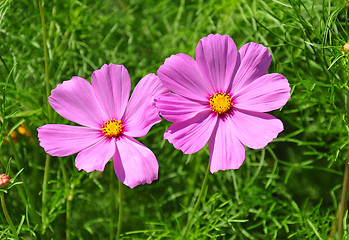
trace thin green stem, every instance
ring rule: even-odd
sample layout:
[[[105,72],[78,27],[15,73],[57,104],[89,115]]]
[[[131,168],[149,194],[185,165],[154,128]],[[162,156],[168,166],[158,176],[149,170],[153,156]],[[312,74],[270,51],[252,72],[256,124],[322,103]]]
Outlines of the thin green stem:
[[[11,80],[15,90],[17,90],[16,84],[12,75],[12,70],[9,69],[6,63],[3,59],[1,55],[0,54],[0,59],[4,66],[6,70],[9,74],[9,76]]]
[[[44,178],[43,181],[42,202],[42,232],[43,234],[46,230],[48,222],[47,215],[47,189],[49,173],[50,159],[50,157],[47,153],[46,157],[45,166]],[[47,100],[50,93],[49,75],[48,64],[48,59],[47,42],[46,31],[44,14],[41,0],[38,0],[40,12],[42,26],[43,36],[44,56],[45,62],[45,76],[46,94],[46,98]],[[47,106],[48,121],[51,122],[52,118],[52,115],[51,108],[48,101],[46,100]]]
[[[54,26],[55,28],[54,24],[55,25],[54,21],[51,21],[49,25],[49,27],[48,38],[52,37],[54,32]],[[56,16],[57,8],[56,9],[57,4],[57,0],[54,0],[53,5],[51,16],[54,18]]]
[[[191,172],[191,177],[189,178],[188,179],[187,187],[186,188],[188,192],[188,193],[192,193],[195,192],[195,184],[197,181],[199,171],[200,173],[201,159],[202,159],[199,154],[200,154],[204,151],[201,151],[197,153],[198,157],[196,158],[194,170],[195,171]],[[190,194],[188,194],[184,197],[183,205],[186,209],[189,205],[189,202],[192,197]]]
[[[45,233],[48,222],[47,213],[47,191],[48,179],[50,164],[50,155],[46,154],[45,166],[43,182],[42,202],[42,233]]]
[[[123,204],[122,205],[123,197],[123,192],[122,187],[123,189],[123,183],[119,180],[118,179],[119,195],[119,209],[118,222],[118,226],[117,230],[116,239],[117,240],[120,238],[121,229],[122,225],[122,218],[123,206],[122,208]]]
[[[70,226],[71,208],[71,203],[73,195],[72,190],[73,184],[68,190],[68,179],[64,164],[64,163],[61,157],[58,158],[64,182],[65,194],[66,197],[67,195],[66,210],[66,228],[65,226],[66,232],[66,240],[70,240]]]
[[[44,55],[45,67],[45,81],[46,95],[46,99],[47,99],[50,94],[51,89],[50,88],[49,78],[48,61],[47,41],[46,31],[44,14],[41,0],[38,0],[39,2],[40,13],[42,26],[43,36]],[[46,104],[47,109],[48,119],[50,122],[52,119],[52,113],[50,105],[48,101],[46,100]]]
[[[343,226],[343,220],[345,213],[347,209],[347,205],[349,188],[349,165],[348,167],[349,161],[349,146],[348,144],[348,149],[345,168],[342,188],[342,192],[340,204],[339,204],[336,216],[336,221],[330,233],[329,237],[331,240],[336,230],[337,227],[337,232],[336,239],[342,239],[344,231]],[[345,101],[346,113],[348,119],[349,117],[349,89],[346,89]]]
[[[340,202],[338,218],[338,228],[337,239],[342,239],[343,235],[343,220],[345,213],[347,209],[348,192],[349,188],[349,166],[348,168],[349,160],[349,146],[348,144],[348,149],[344,175],[342,191],[341,202]],[[345,102],[346,112],[347,118],[349,118],[349,89],[347,89],[346,92],[345,98]]]
[[[65,168],[63,160],[61,157],[58,157],[59,162],[61,171],[62,173],[63,178],[65,186],[66,190],[68,186],[68,178]]]
[[[66,211],[66,240],[70,240],[71,238],[71,231],[70,233],[71,227],[70,229],[71,223],[71,209],[74,193],[74,184],[71,184],[69,194],[67,198]]]
[[[349,169],[348,165],[349,161],[349,148],[348,146],[348,151],[345,168],[343,183],[342,190],[342,194],[340,204],[338,211],[338,226],[337,239],[342,239],[343,237],[343,220],[345,213],[347,209],[348,190],[349,186]]]
[[[184,229],[183,228],[182,236],[185,237],[192,224],[192,220],[200,204],[205,191],[207,186],[208,178],[210,170],[210,164],[208,164],[205,175],[204,180],[202,184],[200,192],[193,209],[192,210],[189,215],[187,223]]]
[[[114,169],[112,165],[110,165],[109,172],[109,179],[110,183],[109,184],[110,202],[110,212],[109,231],[109,239],[112,240],[115,238],[115,224],[114,226],[116,213],[115,196],[115,174]]]
[[[15,227],[13,223],[7,210],[7,209],[4,196],[4,192],[0,192],[1,203],[4,214],[7,221],[10,226],[11,230],[13,233],[15,240],[19,240],[19,238]]]

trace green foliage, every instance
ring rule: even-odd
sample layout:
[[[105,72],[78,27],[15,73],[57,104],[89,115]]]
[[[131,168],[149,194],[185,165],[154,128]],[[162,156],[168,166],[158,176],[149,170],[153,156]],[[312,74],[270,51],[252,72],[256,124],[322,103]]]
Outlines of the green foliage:
[[[126,0],[114,1],[64,0],[43,1],[48,39],[49,68],[51,88],[73,76],[89,79],[93,71],[108,63],[122,64],[129,70],[133,88],[144,75],[157,70],[168,56],[182,52],[194,57],[196,45],[201,38],[211,33],[229,34],[239,47],[250,41],[265,44],[272,53],[274,59],[268,72],[279,72],[288,78],[292,89],[292,97],[282,110],[271,113],[283,121],[285,130],[263,150],[246,149],[246,160],[239,170],[221,171],[209,176],[208,185],[200,208],[194,215],[194,222],[188,232],[189,239],[326,239],[333,225],[339,200],[348,140],[348,120],[345,114],[345,92],[348,87],[349,55],[341,50],[348,40],[348,12],[343,2],[299,0],[265,1],[214,1]],[[1,92],[0,173],[8,172],[12,179],[21,170],[14,186],[5,194],[8,211],[21,238],[65,239],[68,230],[72,239],[106,239],[117,225],[116,219],[118,206],[116,177],[113,173],[112,163],[108,163],[104,172],[85,173],[74,168],[74,157],[52,158],[48,186],[49,226],[44,235],[40,235],[42,182],[46,155],[38,142],[36,128],[47,123],[46,97],[44,82],[44,55],[40,15],[38,1],[15,1],[1,0],[0,5],[0,86]],[[199,193],[209,159],[207,148],[191,156],[184,155],[163,139],[163,133],[170,123],[164,121],[152,128],[148,136],[139,139],[155,153],[160,165],[159,180],[150,185],[139,186],[134,189],[124,188],[122,239],[181,239],[182,231]],[[12,239],[12,234],[4,216],[0,214],[0,239]],[[70,124],[55,112],[52,123]],[[18,127],[25,127],[25,134],[21,134]]]

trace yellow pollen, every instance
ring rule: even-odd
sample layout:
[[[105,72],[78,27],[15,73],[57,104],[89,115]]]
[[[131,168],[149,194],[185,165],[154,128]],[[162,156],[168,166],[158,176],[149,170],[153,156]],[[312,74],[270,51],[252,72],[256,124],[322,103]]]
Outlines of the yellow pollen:
[[[122,132],[122,125],[120,120],[111,119],[106,122],[105,121],[103,125],[102,123],[102,130],[105,135],[106,136],[110,138],[114,137],[118,137]]]
[[[219,93],[215,93],[213,97],[212,95],[210,98],[210,101],[211,109],[215,112],[219,114],[222,114],[227,112],[233,105],[231,101],[230,95],[226,93],[218,92]]]

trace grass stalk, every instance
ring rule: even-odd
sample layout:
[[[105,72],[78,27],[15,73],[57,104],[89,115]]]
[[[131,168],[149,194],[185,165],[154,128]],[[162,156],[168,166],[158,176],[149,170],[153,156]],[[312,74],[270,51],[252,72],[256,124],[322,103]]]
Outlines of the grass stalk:
[[[7,209],[4,196],[4,192],[0,192],[1,204],[3,211],[5,217],[8,224],[9,224],[15,240],[19,240],[19,238],[15,227],[7,210]]]
[[[342,189],[342,192],[340,204],[339,204],[336,216],[336,221],[330,233],[329,238],[332,239],[337,229],[337,232],[336,239],[340,239],[339,240],[343,238],[344,229],[343,228],[343,221],[347,208],[348,195],[349,187],[349,166],[348,168],[349,160],[349,146],[348,144],[348,149],[345,167],[344,174]],[[347,118],[349,118],[349,89],[347,89],[346,92],[345,98],[345,102],[346,112]]]
[[[200,192],[193,209],[192,210],[189,215],[187,223],[184,229],[183,228],[182,236],[185,237],[192,224],[192,220],[194,215],[196,212],[200,204],[206,188],[207,186],[208,178],[210,170],[210,162],[207,167],[203,183],[201,187],[201,188]]]
[[[198,175],[200,171],[201,160],[202,158],[200,157],[198,157],[196,158],[197,162],[195,162],[194,170],[189,179],[188,177],[188,185],[187,189],[188,189],[188,194],[185,197],[183,202],[183,206],[186,208],[188,207],[190,203],[190,199],[192,198],[190,194],[189,193],[191,193],[195,192],[195,184],[197,181]],[[204,151],[200,151],[198,154],[202,153]]]
[[[343,220],[345,213],[347,209],[348,192],[349,186],[349,169],[348,165],[349,161],[349,148],[348,146],[348,151],[345,168],[343,182],[342,190],[342,194],[337,216],[338,216],[337,223],[338,230],[337,233],[337,239],[342,239],[343,237]]]
[[[39,1],[39,5],[41,20],[43,35],[44,56],[45,68],[45,82],[46,96],[46,100],[50,94],[51,89],[50,88],[49,78],[48,59],[47,42],[47,38],[46,31],[44,14],[41,0],[37,0]],[[48,101],[47,99],[46,104],[48,117],[49,122],[50,121],[52,120],[52,113],[50,105]]]
[[[46,154],[45,166],[43,183],[42,200],[42,226],[41,228],[43,234],[46,230],[48,222],[47,215],[47,189],[49,173],[50,163],[50,155]],[[45,21],[43,9],[41,0],[38,0],[40,12],[41,20],[43,35],[44,57],[45,61],[45,74],[46,96],[46,100],[50,94],[49,74],[48,67],[48,58],[47,45],[46,40],[47,42],[46,32]],[[47,109],[48,119],[50,123],[52,118],[51,108],[47,99]]]
[[[109,231],[109,239],[112,240],[114,239],[115,235],[115,229],[114,225],[115,221],[115,215],[116,210],[115,205],[115,187],[114,182],[115,174],[114,169],[111,165],[109,171],[109,184],[110,202],[110,212]]]
[[[58,157],[60,167],[62,174],[66,190],[68,187],[68,178],[65,168],[63,160],[60,156],[59,159]]]
[[[118,226],[117,230],[116,239],[117,240],[120,238],[121,229],[122,225],[122,220],[123,206],[122,208],[123,204],[122,205],[123,197],[123,192],[122,187],[123,189],[123,183],[119,180],[118,179],[119,195],[119,209],[118,222]]]
[[[47,191],[48,179],[50,164],[50,155],[46,154],[45,166],[44,173],[43,183],[42,200],[42,233],[45,233],[48,222],[47,212]]]
[[[70,240],[71,238],[71,212],[72,202],[74,194],[74,186],[72,183],[70,186],[70,190],[67,198],[66,211],[66,240]]]
[[[338,226],[337,239],[342,239],[343,237],[343,221],[345,213],[347,209],[348,194],[349,186],[349,166],[348,168],[349,160],[349,146],[348,144],[348,149],[346,161],[344,176],[343,183],[341,200],[339,208],[338,221]],[[349,89],[346,90],[345,100],[346,116],[349,117]]]
[[[64,164],[63,160],[60,156],[58,159],[59,161],[60,167],[62,174],[64,182],[65,192],[67,197],[66,208],[66,240],[70,240],[70,226],[71,208],[71,203],[73,195],[72,190],[72,186],[68,191],[68,179]]]

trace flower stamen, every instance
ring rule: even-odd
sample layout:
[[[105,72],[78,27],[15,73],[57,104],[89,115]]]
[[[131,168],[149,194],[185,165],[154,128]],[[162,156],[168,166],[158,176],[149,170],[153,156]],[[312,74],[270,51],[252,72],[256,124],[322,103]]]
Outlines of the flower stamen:
[[[230,96],[230,94],[220,92],[216,92],[213,96],[210,97],[210,102],[211,108],[215,113],[220,114],[226,113],[227,111],[231,109],[233,105]]]
[[[112,119],[110,120],[109,120],[103,124],[102,125],[102,131],[105,135],[106,137],[110,138],[117,137],[121,134],[123,129],[122,128],[122,124],[120,120]]]

